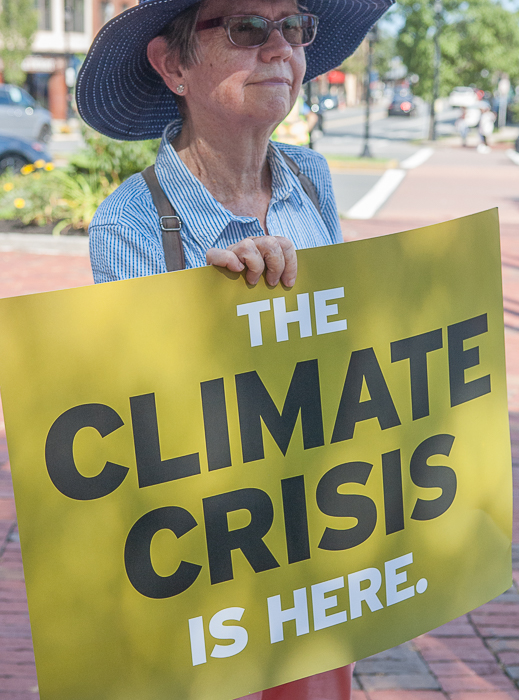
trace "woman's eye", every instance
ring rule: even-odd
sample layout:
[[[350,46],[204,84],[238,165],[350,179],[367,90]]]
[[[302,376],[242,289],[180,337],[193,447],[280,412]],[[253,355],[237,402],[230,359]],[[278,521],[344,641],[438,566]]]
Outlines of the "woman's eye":
[[[254,24],[248,23],[243,23],[236,25],[235,30],[239,32],[252,32],[257,31],[258,28],[253,25]]]

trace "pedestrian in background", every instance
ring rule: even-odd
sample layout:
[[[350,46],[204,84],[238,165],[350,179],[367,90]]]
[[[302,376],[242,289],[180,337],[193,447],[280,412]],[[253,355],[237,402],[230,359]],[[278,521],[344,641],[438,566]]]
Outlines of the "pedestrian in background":
[[[467,146],[467,138],[469,130],[469,127],[467,119],[467,109],[463,106],[460,117],[457,120],[455,124],[456,128],[460,134],[462,141],[462,146],[465,147]]]
[[[484,104],[481,109],[481,115],[478,127],[478,131],[480,136],[481,142],[476,149],[480,153],[486,153],[490,152],[489,138],[493,132],[494,128],[494,123],[496,119],[496,115],[491,110],[489,104]]]

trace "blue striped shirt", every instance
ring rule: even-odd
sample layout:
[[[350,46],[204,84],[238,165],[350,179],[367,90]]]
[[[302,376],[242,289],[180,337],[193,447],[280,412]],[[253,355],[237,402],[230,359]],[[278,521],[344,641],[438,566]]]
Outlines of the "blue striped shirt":
[[[325,158],[308,148],[270,142],[267,155],[272,175],[272,196],[267,215],[267,226],[270,235],[288,237],[298,250],[341,242],[342,238],[330,174]],[[149,191],[140,173],[128,179],[99,207],[90,226],[90,251],[93,274],[96,283],[156,274],[166,272],[166,266],[158,214]],[[181,130],[181,121],[171,123],[165,131],[160,147],[156,164],[156,171],[159,182],[183,222],[181,233],[187,268],[206,266],[206,251],[212,247],[223,249],[248,237],[265,235],[257,217],[235,216],[220,204],[182,162],[170,142]],[[322,213],[321,217],[279,152],[280,147],[297,163],[301,171],[309,177],[316,187]]]

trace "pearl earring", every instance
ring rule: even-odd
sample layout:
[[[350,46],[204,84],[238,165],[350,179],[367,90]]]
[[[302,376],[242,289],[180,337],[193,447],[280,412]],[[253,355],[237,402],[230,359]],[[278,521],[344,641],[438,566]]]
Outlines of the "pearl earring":
[[[186,87],[182,84],[179,84],[177,88],[178,93],[182,94],[184,92],[185,88]]]

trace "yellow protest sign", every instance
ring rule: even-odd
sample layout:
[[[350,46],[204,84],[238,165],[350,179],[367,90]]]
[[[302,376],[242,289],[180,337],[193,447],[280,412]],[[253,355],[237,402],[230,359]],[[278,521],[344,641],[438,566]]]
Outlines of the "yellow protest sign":
[[[207,268],[0,301],[0,377],[40,690],[42,700],[226,700],[340,666],[410,639],[474,608],[505,590],[511,583],[511,465],[507,410],[498,215],[494,210],[429,228],[299,253],[300,272],[295,289],[248,287],[243,278]]]

